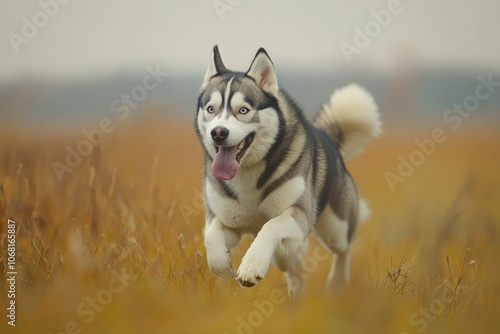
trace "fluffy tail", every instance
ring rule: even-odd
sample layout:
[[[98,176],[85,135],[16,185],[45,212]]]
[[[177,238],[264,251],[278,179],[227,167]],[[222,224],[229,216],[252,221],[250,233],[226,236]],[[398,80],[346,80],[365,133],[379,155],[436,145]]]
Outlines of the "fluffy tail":
[[[378,136],[381,132],[381,125],[380,116],[373,98],[368,92],[356,84],[351,84],[335,91],[330,98],[330,102],[324,105],[314,120],[316,126],[326,132],[339,147],[344,160],[349,160],[355,156],[363,152],[364,147],[370,138]]]

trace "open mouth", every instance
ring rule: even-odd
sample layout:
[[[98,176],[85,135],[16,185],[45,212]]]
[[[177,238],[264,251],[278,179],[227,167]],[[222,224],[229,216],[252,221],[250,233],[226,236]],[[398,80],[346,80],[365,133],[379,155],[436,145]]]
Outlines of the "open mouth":
[[[246,137],[237,145],[236,156],[236,161],[239,163],[246,151],[253,141],[255,133],[251,133]],[[215,146],[216,153],[220,152],[219,151],[220,146]]]
[[[218,179],[225,180],[230,180],[236,175],[240,162],[242,158],[253,141],[255,133],[251,133],[244,138],[238,145],[230,146],[215,146],[216,154],[212,163],[212,169],[215,175]]]

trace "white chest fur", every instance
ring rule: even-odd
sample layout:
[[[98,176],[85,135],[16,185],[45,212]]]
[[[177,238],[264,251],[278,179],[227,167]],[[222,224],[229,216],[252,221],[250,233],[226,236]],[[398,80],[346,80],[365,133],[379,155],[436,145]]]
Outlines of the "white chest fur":
[[[265,222],[280,215],[288,208],[293,205],[304,192],[305,184],[303,177],[296,177],[289,180],[271,193],[263,200],[262,197],[262,189],[256,189],[255,184],[255,178],[252,179],[252,183],[246,182],[248,179],[237,177],[231,181],[231,190],[237,195],[237,200],[219,194],[210,182],[207,183],[207,195],[208,204],[218,219],[226,226],[242,232],[247,232],[255,234],[259,231]]]

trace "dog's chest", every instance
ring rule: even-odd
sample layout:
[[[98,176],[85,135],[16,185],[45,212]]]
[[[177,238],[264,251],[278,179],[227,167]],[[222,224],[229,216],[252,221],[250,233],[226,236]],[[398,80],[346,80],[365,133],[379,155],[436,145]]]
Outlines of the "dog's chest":
[[[237,199],[217,196],[211,198],[209,203],[216,216],[224,225],[242,232],[257,233],[265,222],[269,219],[262,211],[260,206],[261,202],[261,193],[256,189],[247,188],[243,189],[237,189],[236,187],[235,192]]]

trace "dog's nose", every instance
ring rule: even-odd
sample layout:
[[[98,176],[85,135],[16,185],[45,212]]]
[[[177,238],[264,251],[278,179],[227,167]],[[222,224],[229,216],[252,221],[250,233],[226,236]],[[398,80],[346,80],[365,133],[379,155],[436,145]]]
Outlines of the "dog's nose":
[[[227,128],[218,126],[212,129],[211,132],[212,139],[216,142],[221,142],[228,138],[229,132],[229,131]]]

